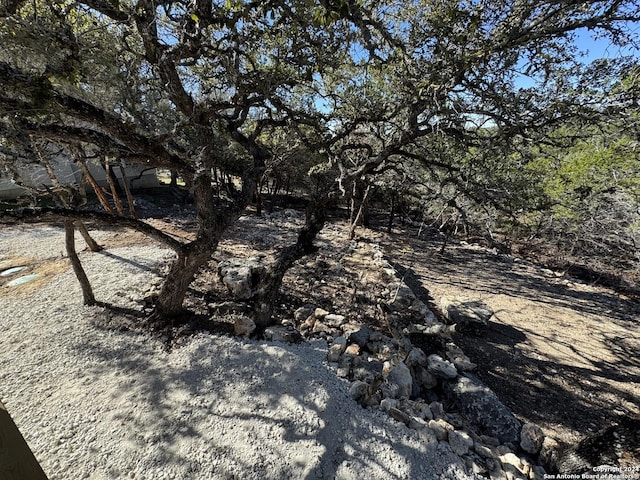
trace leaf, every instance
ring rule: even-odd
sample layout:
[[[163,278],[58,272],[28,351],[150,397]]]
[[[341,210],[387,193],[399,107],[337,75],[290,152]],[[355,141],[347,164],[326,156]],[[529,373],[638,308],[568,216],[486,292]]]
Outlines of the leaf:
[[[199,18],[195,13],[191,13],[190,16],[193,21],[197,23],[199,22]]]

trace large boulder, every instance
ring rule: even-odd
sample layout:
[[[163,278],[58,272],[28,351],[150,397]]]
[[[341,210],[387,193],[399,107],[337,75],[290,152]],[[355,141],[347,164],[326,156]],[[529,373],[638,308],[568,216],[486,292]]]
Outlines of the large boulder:
[[[455,379],[444,383],[444,389],[449,398],[455,403],[461,413],[486,434],[496,438],[503,443],[519,444],[521,425],[510,410],[500,401],[493,391],[486,387],[479,379],[468,373]]]
[[[241,300],[247,300],[253,297],[258,286],[266,271],[263,257],[257,256],[245,259],[239,258],[234,258],[222,261],[218,265],[218,274],[221,281],[235,298]]]
[[[392,388],[390,390],[396,393],[395,397],[400,398],[408,398],[411,396],[413,385],[413,380],[409,368],[404,363],[400,363],[389,371],[387,378],[387,382]]]
[[[441,310],[449,322],[456,325],[456,330],[463,333],[481,334],[487,327],[490,319],[494,313],[490,307],[480,300],[467,300],[453,299],[446,297],[442,297],[440,304]]]

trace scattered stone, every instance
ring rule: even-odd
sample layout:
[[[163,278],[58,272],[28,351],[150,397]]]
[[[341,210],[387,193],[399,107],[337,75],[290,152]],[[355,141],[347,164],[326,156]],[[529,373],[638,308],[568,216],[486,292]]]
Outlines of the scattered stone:
[[[443,297],[440,302],[440,306],[446,318],[452,323],[456,325],[459,332],[463,332],[477,334],[482,333],[488,325],[490,319],[494,313],[490,307],[480,300],[463,301],[459,299],[454,299]]]
[[[498,462],[495,467],[494,469],[490,470],[490,479],[493,480],[509,480],[506,474],[501,467]]]
[[[345,351],[348,355],[358,356],[360,353],[360,346],[355,343],[348,346]]]
[[[448,360],[452,362],[458,371],[463,372],[467,371],[471,371],[477,368],[477,365],[471,361],[467,355],[465,355],[461,348],[449,341],[446,345],[446,356]]]
[[[325,318],[325,316],[329,314],[329,312],[328,311],[321,308],[316,308],[313,313],[313,315],[316,319],[321,320]]]
[[[536,454],[540,452],[544,439],[544,433],[540,427],[534,424],[528,423],[523,425],[520,437],[520,447],[526,452],[532,454]]]
[[[356,381],[352,383],[352,384],[349,390],[349,394],[352,399],[358,401],[366,395],[368,388],[368,384],[364,382],[360,381]]]
[[[524,478],[528,478],[531,471],[531,465],[525,460],[520,458],[513,453],[507,453],[499,457],[502,467],[508,478],[520,479]]]
[[[266,328],[263,334],[266,340],[277,341],[288,343],[300,343],[304,341],[303,337],[302,337],[298,331],[289,327],[281,326],[271,326]]]
[[[309,316],[300,326],[300,331],[303,332],[309,331],[313,331],[316,321],[315,317],[311,316]]]
[[[474,447],[474,450],[481,456],[487,458],[491,458],[494,456],[492,451],[491,450],[491,449],[484,445],[477,443],[476,443]]]
[[[385,336],[385,335],[378,331],[374,331],[370,334],[369,338],[369,342],[379,342],[389,338]]]
[[[348,355],[342,355],[339,361],[339,365],[336,372],[337,376],[341,378],[349,378],[352,368],[353,361],[353,357]]]
[[[399,312],[403,312],[409,309],[413,304],[417,300],[414,293],[407,285],[401,284],[394,292],[392,302],[388,303],[388,306],[390,310]]]
[[[342,315],[334,314],[328,314],[324,316],[323,321],[328,325],[334,328],[337,328],[341,326],[346,323],[346,317]]]
[[[397,395],[401,398],[403,397],[408,398],[411,396],[413,381],[409,368],[403,363],[400,363],[392,368],[389,372],[387,379],[388,384],[397,386]]]
[[[422,418],[414,416],[412,416],[409,422],[408,427],[414,430],[418,430],[425,429],[428,427],[428,423]]]
[[[446,413],[444,417],[446,421],[452,425],[456,428],[462,428],[464,425],[464,420],[460,414],[456,413]]]
[[[354,379],[356,379],[371,383],[377,378],[381,376],[383,367],[382,363],[378,361],[374,360],[368,360],[360,363],[357,367],[352,367],[352,372]]]
[[[335,329],[326,324],[322,321],[318,319],[315,319],[315,320],[312,331],[315,333],[321,333],[319,332],[330,333],[328,334],[332,333],[336,330]]]
[[[422,366],[426,366],[427,362],[427,357],[423,350],[419,348],[413,348],[409,353],[406,358],[404,363],[409,367]]]
[[[237,316],[234,322],[234,334],[238,336],[250,336],[254,332],[256,328],[256,324],[251,318],[243,316]]]
[[[338,337],[334,339],[332,344],[329,348],[328,354],[327,358],[329,362],[338,362],[341,356],[345,351],[347,342],[345,337]]]
[[[440,402],[435,401],[431,403],[430,402],[429,407],[435,419],[440,419],[444,418],[445,412],[444,413],[444,408],[441,402]]]
[[[492,436],[486,435],[480,435],[480,439],[483,444],[494,447],[498,447],[500,445],[500,441],[496,438]]]
[[[484,475],[488,473],[488,468],[480,461],[478,461],[474,458],[468,458],[467,468],[473,472],[475,474],[479,476],[486,476]]]
[[[401,410],[393,407],[388,410],[390,416],[396,420],[407,425],[408,425],[411,419],[406,413]]]
[[[313,315],[314,311],[316,307],[310,304],[306,304],[299,308],[294,311],[294,319],[299,323],[303,322]]]
[[[388,412],[391,408],[397,408],[399,402],[395,399],[389,398],[384,398],[380,403],[380,407],[384,410]]]
[[[415,407],[415,411],[418,416],[423,419],[430,420],[434,419],[433,418],[433,414],[431,410],[427,404],[423,403],[416,403]]]
[[[422,334],[432,336],[437,335],[441,335],[445,336],[453,334],[456,330],[455,325],[447,325],[440,323],[434,323],[433,325],[413,324],[409,325],[406,329],[407,333],[416,334]]]
[[[443,378],[448,379],[452,379],[456,378],[458,374],[457,370],[454,365],[450,362],[444,359],[440,356],[436,354],[432,354],[427,357],[427,370],[434,375]]]
[[[444,384],[444,390],[457,406],[462,414],[483,431],[488,434],[495,437],[503,443],[512,443],[516,446],[520,439],[520,423],[513,414],[498,398],[495,393],[470,374],[465,375]]]
[[[373,331],[369,326],[363,325],[356,331],[351,333],[348,338],[349,342],[358,344],[361,348],[366,345]]]
[[[473,445],[473,439],[466,433],[462,431],[456,430],[450,430],[448,433],[448,437],[449,443],[452,449],[457,455],[461,456],[467,454]]]
[[[413,368],[413,373],[414,379],[419,386],[424,389],[428,390],[437,387],[438,382],[435,376],[428,372],[426,368],[419,366]]]
[[[448,432],[454,430],[454,427],[449,424],[443,420],[428,420],[428,426],[433,432],[438,441],[443,441],[447,440],[448,436]]]
[[[264,264],[264,257],[258,256],[246,258],[234,258],[223,261],[218,264],[218,275],[222,282],[233,296],[238,299],[246,300],[252,298],[260,282],[266,271]]]
[[[501,444],[496,447],[496,452],[499,456],[501,455],[505,455],[511,453],[512,453],[512,447],[508,444]]]
[[[543,441],[539,455],[539,459],[542,464],[547,467],[551,467],[555,466],[557,461],[560,447],[560,444],[554,439],[552,437],[546,436]]]

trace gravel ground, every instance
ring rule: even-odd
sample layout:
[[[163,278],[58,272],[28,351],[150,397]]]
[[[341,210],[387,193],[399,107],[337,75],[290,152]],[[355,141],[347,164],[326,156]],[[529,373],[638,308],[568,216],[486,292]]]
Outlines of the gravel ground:
[[[432,441],[377,411],[363,409],[348,397],[348,383],[336,377],[326,362],[325,342],[289,345],[198,334],[169,352],[155,336],[101,329],[94,320],[103,308],[81,306],[80,288],[68,266],[37,286],[0,287],[0,396],[50,479],[231,479],[390,479],[469,478],[448,444]],[[152,245],[108,249],[106,253],[80,255],[98,300],[134,309],[170,252]],[[46,227],[25,229],[13,228],[0,231],[0,267],[17,257],[32,259],[34,265],[60,259],[64,249],[62,229]],[[97,239],[104,238],[107,232],[96,232]]]

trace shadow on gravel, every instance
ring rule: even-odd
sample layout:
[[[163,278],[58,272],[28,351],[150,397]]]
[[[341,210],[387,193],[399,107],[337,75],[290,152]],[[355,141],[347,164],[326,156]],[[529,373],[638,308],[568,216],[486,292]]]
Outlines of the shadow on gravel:
[[[118,378],[119,388],[111,390],[102,422],[111,422],[121,438],[121,447],[130,458],[141,457],[147,465],[169,466],[198,478],[312,479],[337,478],[400,478],[399,471],[405,471],[406,478],[463,478],[461,472],[452,466],[456,458],[450,451],[442,451],[436,442],[429,443],[408,434],[406,428],[378,412],[362,409],[348,396],[348,386],[324,365],[326,351],[316,345],[298,346],[249,342],[201,335],[190,339],[170,352],[153,351],[152,340],[145,346],[151,353],[130,348],[137,342],[131,342],[129,348],[114,348],[106,343],[89,340],[75,354],[93,359],[87,366],[88,374],[98,378]]]

